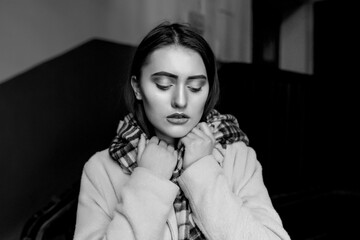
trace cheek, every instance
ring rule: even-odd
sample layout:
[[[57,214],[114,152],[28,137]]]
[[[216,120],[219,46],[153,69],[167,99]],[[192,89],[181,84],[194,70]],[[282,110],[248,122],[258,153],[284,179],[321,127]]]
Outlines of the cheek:
[[[199,116],[200,119],[203,113],[208,96],[208,92],[205,92],[203,95],[199,96],[196,98],[194,98],[191,104],[193,106],[192,109],[194,113],[196,112]]]
[[[204,108],[209,95],[209,88],[207,87],[204,92],[204,93],[200,98],[198,102],[200,103],[198,104],[202,106],[202,108]]]
[[[160,94],[156,91],[151,91],[151,89],[147,91],[143,91],[143,97],[142,99],[144,106],[147,110],[148,111],[158,111],[163,108],[159,107],[163,105],[166,103],[167,99],[165,95],[164,94]]]
[[[196,102],[195,100],[195,104],[194,104],[198,110],[202,110],[204,109],[207,98],[207,96],[206,96],[202,97],[203,98],[197,100]]]

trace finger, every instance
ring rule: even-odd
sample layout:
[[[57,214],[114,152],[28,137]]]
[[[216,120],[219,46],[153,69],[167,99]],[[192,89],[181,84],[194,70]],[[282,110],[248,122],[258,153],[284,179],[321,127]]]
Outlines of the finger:
[[[214,124],[211,124],[207,125],[210,129],[210,130],[213,134],[215,130],[215,128]]]
[[[208,138],[208,137],[203,131],[196,127],[197,128],[193,128],[191,132],[195,134],[196,136],[201,138],[204,139]]]
[[[167,144],[164,140],[163,142],[161,139],[158,145],[162,147],[167,148]]]
[[[178,157],[178,151],[173,151],[173,154],[176,160]]]
[[[189,143],[193,140],[188,136],[190,134],[187,135],[179,140],[179,143],[181,143],[186,147],[188,144]]]
[[[212,132],[212,131],[208,125],[204,122],[203,122],[198,125],[201,130],[209,137],[214,141],[215,141],[215,138]]]
[[[215,139],[222,136],[222,133],[220,132],[216,132],[214,135],[214,137]]]
[[[141,134],[140,139],[138,145],[138,151],[137,158],[138,162],[140,160],[142,155],[145,148],[146,141],[144,136],[142,135]]]
[[[196,133],[195,135],[195,133],[191,131],[191,132],[188,133],[185,137],[186,139],[186,137],[190,139],[197,139],[198,137]]]
[[[173,152],[174,151],[174,147],[173,146],[169,144],[167,147],[167,149],[169,152]]]
[[[149,144],[152,143],[157,145],[159,143],[159,139],[155,136],[154,136],[150,139]]]

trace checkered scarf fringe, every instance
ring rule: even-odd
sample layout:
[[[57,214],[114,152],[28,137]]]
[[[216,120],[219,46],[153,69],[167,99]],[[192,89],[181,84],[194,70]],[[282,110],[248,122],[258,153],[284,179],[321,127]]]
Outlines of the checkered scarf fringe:
[[[119,124],[116,137],[113,140],[109,148],[109,152],[112,159],[119,163],[123,171],[127,174],[131,174],[137,166],[136,160],[138,143],[141,135],[143,135],[148,138],[139,126],[133,115],[130,112]],[[224,149],[226,145],[238,141],[242,141],[248,145],[249,141],[245,133],[240,130],[237,120],[234,116],[227,114],[220,114],[217,110],[213,109],[206,117],[206,121],[213,129],[213,131],[216,141],[221,144]],[[180,188],[173,205],[175,210],[178,225],[179,239],[182,240],[194,240],[207,239],[196,225],[192,216],[192,211],[188,200]],[[183,170],[182,167],[184,151],[184,147],[182,144],[178,151],[178,160],[171,179],[177,185],[177,179],[181,174]]]

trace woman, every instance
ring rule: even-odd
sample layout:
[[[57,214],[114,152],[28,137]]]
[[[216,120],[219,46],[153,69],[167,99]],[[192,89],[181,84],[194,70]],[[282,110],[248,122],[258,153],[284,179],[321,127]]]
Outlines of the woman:
[[[274,209],[262,179],[261,167],[252,148],[247,146],[247,137],[239,128],[236,119],[230,115],[222,115],[214,109],[219,93],[215,58],[209,46],[203,38],[186,25],[164,23],[152,30],[143,40],[138,47],[134,57],[130,75],[124,93],[125,99],[130,112],[119,124],[118,132],[109,148],[94,155],[84,166],[80,191],[75,234],[75,239],[214,239],[289,239],[278,215]]]

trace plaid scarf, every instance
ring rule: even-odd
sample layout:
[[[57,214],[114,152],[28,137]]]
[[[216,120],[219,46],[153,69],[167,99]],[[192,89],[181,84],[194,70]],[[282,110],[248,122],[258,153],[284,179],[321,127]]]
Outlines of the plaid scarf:
[[[109,152],[112,159],[118,162],[121,167],[126,174],[131,174],[137,166],[136,160],[138,143],[141,135],[148,137],[141,129],[133,115],[130,112],[119,124],[116,137],[113,140],[109,148]],[[240,129],[237,120],[234,116],[228,114],[224,116],[214,109],[206,116],[206,121],[213,130],[213,133],[216,140],[224,149],[226,145],[238,141],[242,141],[248,144],[248,138]],[[188,200],[180,188],[173,205],[175,210],[178,227],[179,237],[180,240],[190,240],[207,239],[196,225],[192,216],[192,211]],[[183,145],[178,148],[178,160],[172,176],[170,180],[176,184],[178,184],[177,179],[181,174],[183,170],[182,168],[183,158],[185,149]]]

